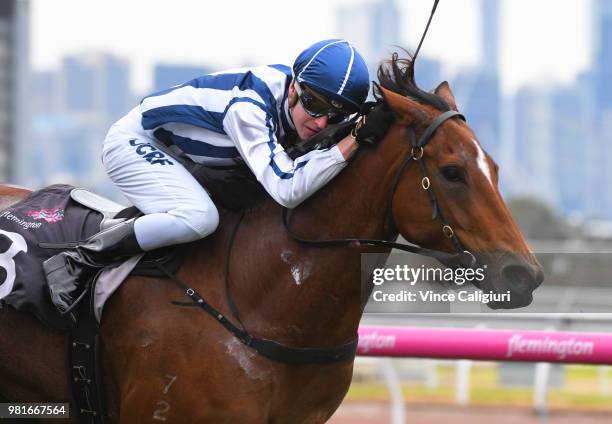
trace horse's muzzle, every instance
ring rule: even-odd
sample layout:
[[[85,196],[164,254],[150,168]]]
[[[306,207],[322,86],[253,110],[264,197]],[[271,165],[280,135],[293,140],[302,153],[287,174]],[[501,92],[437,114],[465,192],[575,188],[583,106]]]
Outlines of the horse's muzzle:
[[[528,306],[533,301],[533,291],[543,282],[544,278],[543,268],[533,256],[527,256],[522,254],[508,253],[499,253],[479,257],[480,263],[486,263],[488,268],[487,273],[487,277],[480,286],[482,290],[486,291],[490,290],[496,293],[509,293],[511,298],[507,301],[491,302],[487,305],[493,309],[513,309]]]

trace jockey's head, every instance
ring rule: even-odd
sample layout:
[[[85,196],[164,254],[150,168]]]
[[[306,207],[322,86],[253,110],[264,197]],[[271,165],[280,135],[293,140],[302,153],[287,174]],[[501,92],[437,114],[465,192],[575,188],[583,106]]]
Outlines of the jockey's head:
[[[364,59],[348,41],[337,39],[319,41],[304,50],[297,58],[293,66],[293,80],[289,89],[289,104],[293,122],[300,138],[304,140],[310,138],[331,123],[336,123],[346,119],[349,115],[357,112],[367,97],[369,89],[369,78],[367,66]]]

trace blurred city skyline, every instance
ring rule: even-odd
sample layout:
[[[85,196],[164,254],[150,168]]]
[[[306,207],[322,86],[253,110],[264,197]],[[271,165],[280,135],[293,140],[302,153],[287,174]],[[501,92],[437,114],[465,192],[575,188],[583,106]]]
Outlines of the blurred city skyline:
[[[481,143],[501,167],[500,189],[506,198],[534,197],[560,215],[577,220],[603,219],[612,221],[612,193],[601,188],[612,184],[612,35],[612,4],[602,0],[553,1],[545,0],[468,0],[441,2],[417,63],[417,82],[427,90],[448,79],[461,109]],[[50,13],[48,2],[16,0],[30,6],[29,20],[31,61],[29,87],[27,143],[18,143],[13,150],[18,162],[12,181],[34,187],[59,181],[87,186],[115,198],[117,194],[102,168],[99,158],[102,139],[112,123],[136,105],[142,96],[200,75],[230,67],[279,62],[291,64],[295,55],[310,42],[323,38],[340,37],[350,39],[368,59],[371,73],[397,44],[413,50],[427,21],[433,3],[425,0],[402,1],[386,0],[355,2],[340,0],[324,3],[317,0],[295,20],[295,8],[278,11],[282,4],[272,1],[272,17],[285,17],[270,27],[258,25],[248,37],[243,17],[257,18],[252,5],[239,2],[239,17],[225,22],[227,34],[232,27],[240,28],[242,37],[207,37],[193,26],[193,17],[202,13],[202,5],[183,0],[173,3],[172,11],[182,10],[180,6],[193,5],[184,27],[160,25],[160,10],[158,5],[143,11],[135,20],[131,15],[136,4],[145,7],[141,0],[128,1],[122,9],[115,0],[104,3],[109,11],[121,10],[123,15],[112,23],[99,2],[88,3],[90,19],[68,19],[62,31],[53,32],[44,43],[36,40],[47,31],[39,26],[42,12]],[[72,0],[57,0],[56,14],[71,4],[74,16],[82,16],[83,5]],[[261,37],[269,37],[271,32],[283,35],[281,42],[262,49]],[[153,33],[176,30],[158,43]],[[46,45],[55,45],[45,58],[39,52]],[[125,39],[125,30],[133,24],[131,38]],[[129,52],[134,47],[146,52],[144,56]],[[223,60],[214,49],[228,50]],[[54,20],[52,15],[46,15],[45,28]],[[141,77],[142,67],[149,68],[147,78]],[[226,10],[226,3],[214,12]],[[517,58],[510,67],[507,60]]]
[[[31,0],[31,63],[35,70],[57,69],[65,55],[78,55],[87,52],[108,52],[130,61],[132,68],[132,86],[143,95],[152,87],[154,64],[158,62],[191,65],[202,64],[217,70],[251,64],[290,63],[305,46],[321,39],[338,37],[342,24],[357,27],[362,23],[339,19],[335,12],[340,8],[359,10],[372,4],[385,3],[373,0],[312,0],[306,5],[278,0],[267,1],[264,9],[260,3],[243,0],[209,3],[196,0],[173,0],[171,8],[166,2],[148,2],[144,0],[117,0],[95,1],[69,0]],[[568,82],[589,66],[592,56],[590,0],[513,0],[500,2],[500,62],[502,90],[512,92],[528,81]],[[420,55],[442,62],[444,78],[450,78],[462,67],[479,65],[484,57],[479,44],[482,36],[479,24],[481,17],[480,0],[441,1]],[[404,0],[394,2],[401,23],[397,39],[392,43],[414,50],[428,18],[434,0]],[[385,59],[386,54],[381,57],[367,57],[370,61]],[[386,53],[394,50],[393,46],[387,46]],[[351,40],[360,48],[359,42]]]

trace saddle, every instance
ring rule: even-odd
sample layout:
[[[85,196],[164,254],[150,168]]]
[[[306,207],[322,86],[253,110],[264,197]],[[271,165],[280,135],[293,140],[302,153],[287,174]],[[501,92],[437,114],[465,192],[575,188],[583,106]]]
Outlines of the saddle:
[[[98,329],[104,303],[128,275],[139,275],[166,278],[159,265],[167,272],[176,272],[182,263],[186,250],[184,245],[162,249],[128,259],[123,263],[102,270],[87,284],[75,308],[70,314],[61,315],[51,302],[42,267],[42,262],[57,253],[57,249],[47,249],[40,247],[40,242],[68,247],[120,222],[142,214],[135,207],[127,208],[92,192],[68,185],[54,185],[35,192],[16,204],[0,212],[0,271],[0,302],[20,311],[32,313],[51,330],[67,333],[68,378],[75,406],[82,422],[103,423],[103,411],[99,385],[101,375],[99,371]]]
[[[35,192],[16,204],[0,212],[0,261],[0,298],[2,303],[9,305],[17,310],[32,313],[51,330],[66,331],[73,327],[74,316],[61,315],[51,303],[42,267],[42,262],[57,253],[57,249],[41,248],[41,244],[51,244],[68,248],[98,232],[129,218],[141,214],[136,208],[126,208],[112,201],[84,189],[66,185],[54,185]],[[176,270],[182,261],[181,248],[175,247],[149,253],[144,257],[133,258],[116,267],[121,271],[110,274],[106,271],[99,273],[98,277],[106,284],[118,286],[121,281],[116,281],[118,276],[126,277],[130,274],[153,276],[163,276],[153,267],[154,263],[164,262],[168,268]],[[96,315],[99,320],[103,303],[114,290],[101,287],[98,294]],[[114,276],[114,282],[110,276]]]

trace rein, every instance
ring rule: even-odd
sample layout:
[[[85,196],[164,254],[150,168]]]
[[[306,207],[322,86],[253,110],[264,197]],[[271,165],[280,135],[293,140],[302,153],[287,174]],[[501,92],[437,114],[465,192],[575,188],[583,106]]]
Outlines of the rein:
[[[432,205],[432,219],[440,218],[442,222],[442,230],[444,235],[451,240],[457,253],[452,253],[431,249],[424,248],[414,244],[399,243],[385,240],[349,238],[322,240],[308,240],[297,235],[290,229],[288,220],[289,210],[284,207],[283,214],[283,220],[286,230],[293,239],[303,244],[321,247],[339,247],[350,246],[359,247],[360,245],[392,248],[436,259],[445,264],[450,265],[471,267],[477,263],[473,254],[465,249],[439,208],[439,204],[433,191],[423,160],[424,148],[431,139],[436,130],[447,120],[456,117],[465,121],[465,117],[458,112],[452,110],[443,113],[436,117],[417,141],[413,128],[410,132],[410,142],[412,146],[411,152],[399,168],[394,178],[388,197],[388,205],[386,211],[386,222],[390,222],[395,226],[393,222],[392,211],[393,198],[401,176],[412,162],[416,162],[420,169],[422,175],[421,186],[427,193]]]

